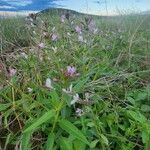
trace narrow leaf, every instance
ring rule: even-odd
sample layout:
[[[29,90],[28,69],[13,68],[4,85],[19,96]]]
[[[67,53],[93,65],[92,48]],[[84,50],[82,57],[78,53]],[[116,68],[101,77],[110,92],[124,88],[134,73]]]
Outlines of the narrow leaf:
[[[142,131],[142,141],[144,144],[150,141],[150,134],[149,136],[148,132],[144,131]]]
[[[108,144],[108,139],[105,137],[107,136],[105,136],[102,134],[100,135],[103,141],[103,144],[104,142],[107,146]]]
[[[51,99],[51,104],[55,107],[57,107],[59,105],[60,101],[60,99],[56,91],[54,90],[53,89],[50,93]]]
[[[28,132],[33,131],[39,126],[50,119],[55,115],[54,110],[51,110],[47,112],[41,117],[34,122],[33,123],[33,124],[28,127],[28,128],[24,130],[24,133]]]
[[[80,130],[70,122],[67,120],[64,119],[60,121],[59,124],[60,127],[67,132],[78,139],[87,144],[89,144],[89,143],[86,138]]]
[[[11,106],[11,104],[9,103],[7,104],[0,104],[0,111],[6,110],[7,108]]]
[[[86,148],[86,144],[81,141],[77,139],[74,141],[74,150],[85,150]]]
[[[6,139],[5,142],[4,150],[7,150],[7,146],[9,145],[11,134],[8,134]]]
[[[31,145],[30,142],[30,138],[32,133],[30,132],[26,132],[28,133],[24,133],[22,137],[21,145],[21,149],[24,150],[30,150]]]
[[[53,150],[54,142],[55,137],[53,133],[50,133],[47,140],[46,145],[46,150]]]
[[[91,142],[90,145],[91,150],[92,149],[96,147],[96,145],[99,141],[100,140],[95,140]]]
[[[87,82],[89,78],[85,78],[87,79],[80,80],[73,88],[76,93],[80,92],[84,87],[84,86]]]
[[[62,137],[61,136],[60,143],[61,150],[72,150],[72,145],[70,141],[69,140],[69,139]]]
[[[135,120],[141,122],[139,123],[143,123],[147,120],[144,115],[143,116],[140,112],[128,111],[129,116],[133,118]]]
[[[150,106],[148,105],[142,105],[141,108],[142,111],[145,112],[150,112]]]

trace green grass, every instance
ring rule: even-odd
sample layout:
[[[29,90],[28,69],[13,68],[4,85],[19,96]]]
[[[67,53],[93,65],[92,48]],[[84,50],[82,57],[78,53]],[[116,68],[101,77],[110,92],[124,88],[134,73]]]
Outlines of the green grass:
[[[0,41],[1,47],[1,52],[5,50],[5,52],[7,51],[11,51],[15,49],[17,47],[28,47],[32,41],[31,38],[30,32],[25,24],[25,22],[24,18],[18,17],[14,18],[8,18],[2,19],[0,20],[1,34],[1,43]]]
[[[11,19],[1,20],[2,30],[1,50],[0,95],[0,147],[5,150],[11,150],[18,146],[23,150],[37,149],[46,150],[100,150],[149,150],[150,144],[150,86],[150,64],[149,26],[150,16],[145,15],[141,16],[140,15],[113,17],[98,17],[92,16],[98,28],[98,33],[94,34],[88,31],[83,26],[82,31],[83,37],[87,42],[78,42],[78,33],[74,32],[74,27],[84,21],[85,15],[73,14],[70,15],[70,21],[66,20],[64,24],[60,22],[60,16],[61,12],[54,11],[54,14],[47,12],[38,15],[36,27],[28,26],[25,24],[23,19]],[[66,75],[67,66],[74,66],[80,75],[71,77]],[[58,41],[52,41],[50,37],[44,37],[43,31],[50,35],[54,32],[59,35]],[[10,77],[8,71],[9,67],[14,68],[18,71],[14,76]],[[52,88],[45,87],[46,78],[52,79]],[[70,104],[76,94],[79,94],[80,100],[73,105]],[[77,108],[83,109],[81,116],[77,116],[76,112]],[[45,43],[46,47],[41,49],[37,46],[41,43]],[[8,50],[9,45],[6,43],[12,43],[16,46]],[[28,43],[19,43],[20,39]],[[72,91],[64,92],[68,88]],[[72,20],[75,24],[70,24]],[[33,89],[30,92],[28,88]],[[26,54],[27,58],[22,54]],[[36,34],[32,33],[34,30]]]

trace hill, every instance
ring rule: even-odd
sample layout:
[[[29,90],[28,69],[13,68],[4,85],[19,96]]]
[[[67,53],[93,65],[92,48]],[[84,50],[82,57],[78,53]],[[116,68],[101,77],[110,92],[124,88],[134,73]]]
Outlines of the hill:
[[[142,12],[141,13],[141,14],[150,15],[150,10]]]

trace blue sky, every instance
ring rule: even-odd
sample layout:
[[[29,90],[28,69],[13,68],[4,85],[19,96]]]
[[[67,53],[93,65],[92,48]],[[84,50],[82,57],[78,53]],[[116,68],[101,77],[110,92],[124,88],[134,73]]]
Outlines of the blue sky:
[[[43,10],[50,7],[59,7],[66,8],[74,10],[81,12],[87,13],[100,15],[102,14],[106,15],[106,14],[110,15],[113,14],[117,14],[118,12],[135,11],[145,11],[150,10],[150,0],[0,0],[0,11],[38,11]]]

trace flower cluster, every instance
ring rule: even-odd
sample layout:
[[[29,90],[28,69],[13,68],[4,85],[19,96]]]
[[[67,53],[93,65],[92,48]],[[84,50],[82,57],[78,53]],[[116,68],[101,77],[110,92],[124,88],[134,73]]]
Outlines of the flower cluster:
[[[77,25],[75,28],[75,31],[80,34],[82,33],[82,31],[81,27]]]
[[[62,23],[64,23],[66,18],[66,16],[65,15],[61,15],[61,19],[60,17]]]
[[[17,70],[15,69],[10,67],[8,70],[8,75],[11,77],[15,76],[17,72]]]
[[[39,45],[38,43],[38,47],[41,49],[45,48],[45,44],[44,43],[40,43]]]
[[[69,77],[73,77],[78,76],[81,74],[77,73],[76,68],[73,66],[67,66],[67,70],[65,72],[65,76]]]
[[[53,33],[51,36],[51,40],[53,41],[57,41],[58,39],[59,38],[57,33]]]

